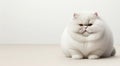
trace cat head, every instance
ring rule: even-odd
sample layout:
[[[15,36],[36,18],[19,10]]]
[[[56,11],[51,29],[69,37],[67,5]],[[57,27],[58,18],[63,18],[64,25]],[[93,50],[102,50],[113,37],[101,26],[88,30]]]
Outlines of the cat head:
[[[74,13],[73,15],[73,19],[74,21],[82,26],[87,26],[87,23],[89,27],[89,24],[93,24],[95,20],[99,17],[97,12],[93,13]]]
[[[73,16],[73,21],[74,27],[73,27],[77,33],[82,33],[80,34],[88,33],[89,34],[90,33],[88,29],[88,28],[93,27],[96,21],[99,17],[97,12],[93,12],[95,13],[74,13]]]

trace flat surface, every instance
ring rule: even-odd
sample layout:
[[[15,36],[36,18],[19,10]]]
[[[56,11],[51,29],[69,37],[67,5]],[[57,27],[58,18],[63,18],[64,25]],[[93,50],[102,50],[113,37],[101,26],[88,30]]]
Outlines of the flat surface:
[[[0,66],[108,66],[106,65],[111,66],[119,66],[120,64],[120,45],[116,45],[115,47],[117,51],[116,56],[108,58],[104,58],[96,60],[90,60],[86,59],[78,60],[71,59],[64,57],[64,56],[59,45],[0,45]]]

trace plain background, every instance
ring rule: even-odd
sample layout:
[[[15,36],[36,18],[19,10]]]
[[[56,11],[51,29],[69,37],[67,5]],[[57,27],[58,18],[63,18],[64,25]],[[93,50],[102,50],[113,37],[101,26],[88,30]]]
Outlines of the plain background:
[[[113,31],[114,39],[115,44],[119,44],[120,36],[120,29],[119,31],[120,23],[120,0],[0,0],[0,44],[59,44],[61,35],[65,27],[65,25],[71,21],[74,12],[87,11],[95,11],[104,19],[111,29]]]

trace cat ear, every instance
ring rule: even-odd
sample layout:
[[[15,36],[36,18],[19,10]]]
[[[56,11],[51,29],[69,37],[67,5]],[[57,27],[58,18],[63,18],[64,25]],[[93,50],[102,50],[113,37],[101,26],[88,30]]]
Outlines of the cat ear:
[[[79,17],[79,14],[78,13],[74,13],[73,16],[75,19]]]
[[[93,14],[96,16],[98,16],[98,13],[96,12]]]

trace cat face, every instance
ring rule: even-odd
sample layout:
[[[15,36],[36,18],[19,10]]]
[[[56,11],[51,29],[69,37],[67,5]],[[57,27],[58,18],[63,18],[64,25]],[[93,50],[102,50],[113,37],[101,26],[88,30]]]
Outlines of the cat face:
[[[74,26],[77,26],[75,28],[77,33],[79,33],[85,35],[93,33],[91,31],[94,25],[97,18],[98,18],[98,14],[96,12],[94,13],[81,13],[77,14],[79,13],[74,13],[73,18],[74,16],[73,21],[74,19],[73,23],[74,21]]]

